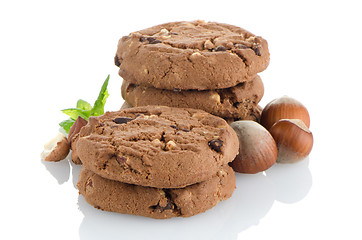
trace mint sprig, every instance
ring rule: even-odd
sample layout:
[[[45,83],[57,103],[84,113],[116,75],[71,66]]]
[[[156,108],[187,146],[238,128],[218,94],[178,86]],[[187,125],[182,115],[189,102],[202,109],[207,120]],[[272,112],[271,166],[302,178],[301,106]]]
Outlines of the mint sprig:
[[[68,119],[63,121],[59,124],[68,134],[70,129],[78,117],[82,117],[84,119],[88,121],[90,116],[99,116],[104,114],[104,107],[106,103],[106,101],[109,95],[107,89],[108,84],[110,75],[108,75],[102,86],[100,91],[98,97],[94,103],[92,108],[91,104],[84,100],[80,99],[77,101],[76,108],[71,108],[60,110],[71,118]]]

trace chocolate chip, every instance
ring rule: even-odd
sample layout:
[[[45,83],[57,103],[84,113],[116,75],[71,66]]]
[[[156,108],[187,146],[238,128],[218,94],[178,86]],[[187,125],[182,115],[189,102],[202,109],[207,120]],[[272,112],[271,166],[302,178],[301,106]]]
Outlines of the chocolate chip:
[[[93,187],[93,183],[91,178],[89,178],[86,184],[86,186]]]
[[[226,48],[225,47],[221,45],[222,46],[218,46],[213,49],[215,51],[226,51]]]
[[[159,40],[154,40],[156,41],[150,42],[150,44],[154,44],[161,43],[163,42]]]
[[[166,206],[163,207],[158,204],[154,206],[149,207],[152,209],[155,209],[160,210],[161,214],[164,210],[168,210],[176,208],[175,207],[175,205],[171,202],[172,201],[168,199],[168,201],[166,205]]]
[[[242,44],[235,44],[235,48],[244,49],[248,48],[246,45]]]
[[[238,108],[239,107],[241,103],[239,102],[234,102],[233,105],[233,107]]]
[[[153,44],[162,43],[162,41],[155,39],[157,38],[151,37],[147,37],[149,38],[146,38],[149,43],[149,44]]]
[[[116,162],[117,160],[118,164],[122,164],[126,162],[127,159],[124,157],[118,156],[117,154],[116,158]]]
[[[208,142],[208,144],[210,147],[212,149],[217,152],[221,152],[221,148],[223,145],[223,141],[222,141],[218,139],[214,140],[212,140]]]
[[[256,55],[261,56],[261,49],[260,45],[258,45],[253,48],[253,49]]]
[[[153,37],[147,37],[146,40],[150,42],[155,41],[157,39]]]
[[[185,128],[181,129],[182,131],[186,132],[190,132],[190,130],[188,129],[183,129]]]
[[[142,42],[146,41],[146,38],[142,36],[142,37],[139,38],[139,41]]]
[[[161,208],[161,212],[165,210],[172,209],[174,209],[174,204],[170,201],[169,201],[166,206]]]
[[[178,130],[178,127],[175,125],[171,125],[169,126],[175,129]]]
[[[119,117],[117,118],[116,118],[112,121],[115,122],[117,124],[125,124],[133,120],[132,118],[124,117]]]
[[[121,63],[120,62],[117,56],[115,56],[114,59],[115,65],[119,67]]]
[[[171,32],[168,34],[174,35],[178,35],[178,33],[172,32]]]

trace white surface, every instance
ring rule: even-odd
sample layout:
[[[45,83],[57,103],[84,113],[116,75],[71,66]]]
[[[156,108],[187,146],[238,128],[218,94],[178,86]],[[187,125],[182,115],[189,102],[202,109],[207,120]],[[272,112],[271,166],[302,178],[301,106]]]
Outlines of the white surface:
[[[348,239],[361,239],[362,194],[361,155],[362,142],[361,117],[361,77],[362,36],[360,24],[362,20],[359,1],[307,1],[176,1],[126,1],[19,1],[1,1],[0,6],[1,35],[0,39],[1,125],[2,139],[1,210],[2,229],[0,233],[0,239],[206,239],[327,239],[331,238]],[[74,106],[79,97],[93,103],[107,74],[111,74],[109,89],[110,95],[106,110],[117,110],[122,104],[120,93],[121,80],[113,63],[118,38],[133,31],[168,21],[202,19],[229,23],[241,26],[267,39],[270,47],[271,61],[269,68],[261,74],[265,87],[265,95],[261,103],[262,107],[271,100],[286,94],[300,100],[309,110],[311,117],[311,127],[315,141],[314,148],[308,160],[294,165],[276,165],[264,174],[237,176],[237,188],[233,197],[207,212],[191,218],[182,219],[158,220],[99,211],[88,205],[74,187],[79,169],[65,161],[58,163],[46,163],[39,160],[43,144],[56,135],[59,122],[67,117],[58,110]]]

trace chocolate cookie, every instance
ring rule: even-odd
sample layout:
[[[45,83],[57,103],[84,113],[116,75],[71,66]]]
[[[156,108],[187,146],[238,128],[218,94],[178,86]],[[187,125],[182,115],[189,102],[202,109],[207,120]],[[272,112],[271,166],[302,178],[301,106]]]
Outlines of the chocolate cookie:
[[[196,89],[201,90],[228,88],[252,79],[257,73],[266,69],[269,63],[270,56],[266,40],[241,28],[231,25],[213,22],[194,21],[192,22],[173,22],[159,25],[129,34],[119,40],[118,47],[115,58],[115,64],[120,68],[119,73],[121,77],[134,84],[154,87],[159,89],[180,90]]]
[[[238,152],[238,139],[233,129],[222,119],[200,110],[191,109],[173,108],[162,106],[148,106],[120,110],[115,112],[108,112],[98,117],[90,117],[88,124],[81,129],[77,145],[77,153],[83,165],[88,169],[105,178],[132,184],[161,188],[180,188],[206,180],[216,173],[220,167],[232,161]]]
[[[250,120],[258,122],[260,122],[261,113],[262,111],[262,107],[259,105],[257,105],[257,106],[251,109],[250,110],[250,114],[242,118],[222,118],[229,124],[235,121],[244,120]],[[126,109],[134,107],[132,106],[126,102],[124,102],[121,107],[121,109]]]
[[[263,109],[262,108],[260,105],[256,105],[258,106],[251,108],[249,114],[242,118],[224,118],[225,121],[230,124],[231,123],[235,121],[244,120],[250,120],[258,122],[260,122],[261,113]]]
[[[214,115],[224,118],[239,118],[243,119],[250,115],[250,113],[257,105],[263,96],[264,92],[264,87],[260,77],[256,76],[252,81],[240,83],[234,87],[223,89],[198,91],[196,90],[180,90],[182,91],[164,90],[140,85],[136,85],[126,81],[123,81],[122,88],[122,96],[126,102],[133,106],[161,105],[165,106],[187,108],[201,109]]]
[[[191,185],[184,188],[170,189],[163,189],[139,186],[106,179],[88,170],[83,167],[80,173],[79,180],[77,187],[88,203],[99,209],[109,211],[127,214],[139,215],[153,218],[162,219],[176,217],[189,217],[205,211],[215,206],[221,200],[225,200],[231,196],[235,188],[235,176],[233,170],[228,166],[224,166],[211,178],[202,182]]]

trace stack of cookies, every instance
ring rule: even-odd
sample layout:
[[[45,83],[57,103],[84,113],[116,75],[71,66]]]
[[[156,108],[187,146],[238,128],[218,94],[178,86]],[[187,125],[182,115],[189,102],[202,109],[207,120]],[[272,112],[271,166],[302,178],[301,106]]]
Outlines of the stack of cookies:
[[[88,124],[81,128],[77,141],[77,153],[83,165],[79,176],[78,189],[88,203],[99,209],[116,212],[145,216],[155,218],[168,218],[180,216],[187,217],[203,212],[214,206],[221,200],[229,198],[235,189],[235,176],[233,171],[228,165],[238,153],[238,139],[235,132],[223,119],[200,110],[185,108],[174,108],[163,106],[148,106],[131,108],[113,112],[108,112],[98,117],[90,117]]]
[[[123,78],[122,95],[129,107],[156,105],[201,109],[212,114],[223,118],[229,122],[244,119],[258,121],[261,113],[261,108],[257,105],[263,96],[264,90],[263,83],[257,74],[267,68],[270,57],[266,40],[243,29],[232,25],[210,22],[194,21],[192,22],[175,22],[159,25],[129,34],[119,40],[117,51],[115,58],[115,63],[119,68],[119,74]]]

